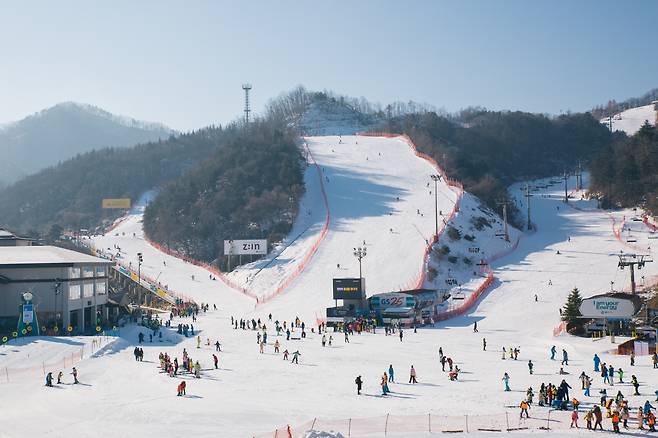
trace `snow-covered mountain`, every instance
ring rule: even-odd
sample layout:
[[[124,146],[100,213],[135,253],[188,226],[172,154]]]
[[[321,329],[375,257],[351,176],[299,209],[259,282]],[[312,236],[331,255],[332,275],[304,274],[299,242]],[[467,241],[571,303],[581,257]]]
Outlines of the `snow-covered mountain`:
[[[647,105],[629,109],[616,114],[612,118],[612,131],[623,131],[630,135],[632,135],[636,133],[646,121],[655,126],[658,115],[655,104]],[[610,120],[606,117],[600,121],[607,125]]]
[[[115,115],[91,105],[69,102],[65,102],[31,115],[19,121],[0,126],[0,182],[11,183],[27,175],[72,157],[80,153],[107,146],[124,147],[168,137],[176,132],[161,124],[144,122],[129,118]]]

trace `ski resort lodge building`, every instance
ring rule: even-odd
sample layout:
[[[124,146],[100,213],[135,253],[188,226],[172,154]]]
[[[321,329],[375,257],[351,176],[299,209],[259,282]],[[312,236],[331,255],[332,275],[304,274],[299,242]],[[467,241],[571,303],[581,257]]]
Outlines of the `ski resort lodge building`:
[[[62,335],[68,332],[67,328],[71,326],[73,333],[92,332],[100,320],[107,321],[108,272],[112,263],[107,260],[53,246],[0,246],[0,331],[5,333],[16,330],[22,297],[25,292],[31,292],[39,325],[43,333],[58,334]]]

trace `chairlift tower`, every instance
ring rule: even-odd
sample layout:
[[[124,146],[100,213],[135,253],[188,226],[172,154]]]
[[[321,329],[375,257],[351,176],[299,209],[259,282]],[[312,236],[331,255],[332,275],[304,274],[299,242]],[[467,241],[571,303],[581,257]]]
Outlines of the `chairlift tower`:
[[[527,230],[530,232],[532,228],[530,210],[530,199],[532,195],[530,191],[530,188],[528,183],[526,183],[525,192],[526,203],[527,211]]]
[[[249,97],[250,90],[252,89],[252,85],[248,83],[246,83],[242,85],[242,89],[244,90],[245,94],[244,112],[245,116],[244,115],[245,121],[245,125],[249,124],[250,113],[251,111]]]
[[[497,202],[498,205],[502,205],[503,209],[503,210],[504,232],[501,234],[497,233],[496,236],[503,237],[508,242],[510,241],[509,236],[508,228],[507,211],[507,200],[503,199]]]
[[[645,255],[635,254],[630,254],[620,253],[619,256],[619,260],[618,267],[622,270],[626,267],[630,267],[631,290],[632,294],[636,294],[636,288],[634,268],[637,266],[638,271],[639,270],[646,265],[644,264],[652,261],[649,257]]]

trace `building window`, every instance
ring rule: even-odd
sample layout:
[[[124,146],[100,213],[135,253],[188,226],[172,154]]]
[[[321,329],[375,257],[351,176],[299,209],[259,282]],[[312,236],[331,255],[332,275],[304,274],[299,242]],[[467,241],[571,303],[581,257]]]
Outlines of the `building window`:
[[[105,295],[106,293],[106,282],[104,281],[97,281],[96,284],[96,295]]]
[[[94,283],[85,283],[83,289],[83,295],[85,298],[92,297],[94,294]]]
[[[91,266],[84,266],[83,269],[83,277],[88,278],[94,277],[94,268]]]
[[[96,276],[99,277],[103,277],[107,275],[105,266],[97,266],[96,269]]]
[[[75,300],[80,299],[81,285],[79,284],[69,284],[69,300]]]
[[[69,278],[74,279],[81,278],[81,271],[79,267],[70,267],[69,270]]]

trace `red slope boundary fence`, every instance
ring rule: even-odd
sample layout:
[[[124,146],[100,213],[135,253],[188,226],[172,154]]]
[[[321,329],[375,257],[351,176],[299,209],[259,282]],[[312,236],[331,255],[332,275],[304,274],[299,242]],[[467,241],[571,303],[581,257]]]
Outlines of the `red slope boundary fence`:
[[[320,183],[320,189],[326,211],[325,222],[316,240],[305,254],[301,261],[291,274],[274,290],[261,296],[256,295],[253,291],[229,279],[227,275],[216,266],[193,258],[182,254],[175,250],[163,246],[145,237],[145,240],[152,246],[160,251],[189,263],[203,268],[214,274],[229,287],[257,301],[256,306],[262,305],[270,301],[282,293],[295,281],[308,265],[318,249],[328,232],[331,218],[329,204],[324,184],[324,180],[321,169],[315,160],[307,144],[305,143],[306,150],[311,163],[316,169]]]
[[[411,139],[406,135],[401,135],[382,132],[371,132],[367,133],[361,133],[358,135],[391,138],[399,138],[408,144],[416,156],[429,162],[443,179],[453,190],[457,197],[450,214],[439,231],[439,233],[434,235],[430,243],[426,248],[422,260],[421,271],[412,281],[407,284],[407,288],[422,288],[426,280],[428,262],[433,245],[437,243],[445,231],[447,223],[451,222],[459,211],[461,202],[464,192],[463,185],[459,182],[448,177],[446,173],[433,158],[426,154],[419,151]],[[466,313],[478,300],[493,283],[495,279],[491,268],[487,266],[485,279],[461,305],[439,313],[435,318],[435,322],[443,321]],[[520,235],[511,247],[500,252],[494,255],[485,262],[488,265],[501,258],[508,255],[517,249],[520,239]]]
[[[427,273],[427,265],[433,245],[439,241],[446,228],[446,224],[452,221],[459,210],[460,203],[464,192],[462,184],[448,177],[446,173],[433,158],[426,154],[419,151],[411,139],[406,135],[393,134],[384,132],[364,132],[357,135],[373,137],[398,138],[407,144],[414,154],[418,157],[428,162],[454,192],[456,197],[453,207],[449,215],[444,221],[440,229],[437,234],[433,234],[424,252],[419,272],[416,276],[405,284],[404,289],[416,289],[421,288],[425,282]]]

